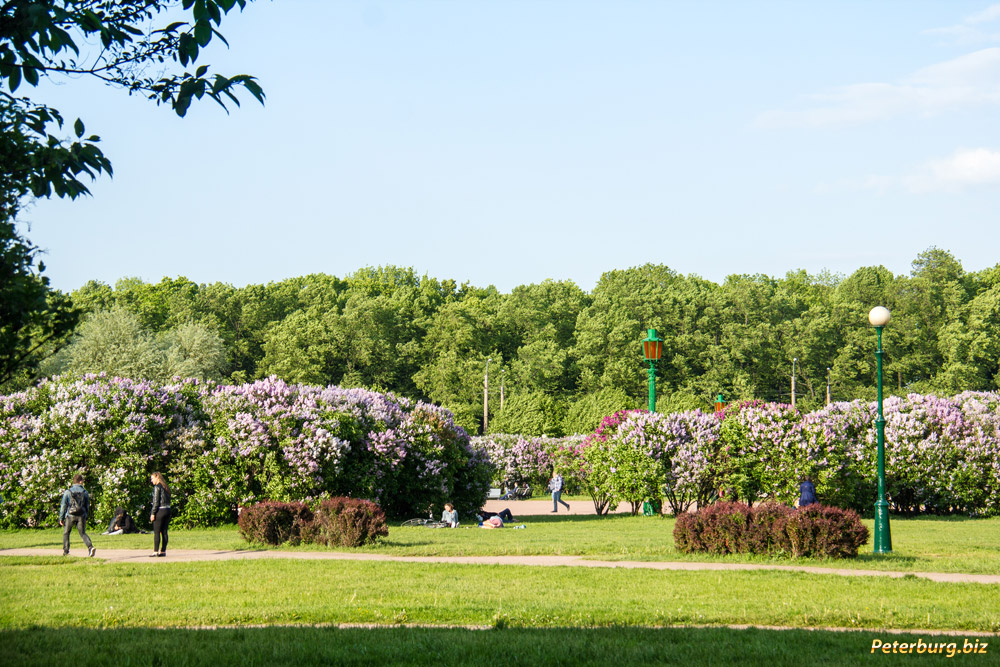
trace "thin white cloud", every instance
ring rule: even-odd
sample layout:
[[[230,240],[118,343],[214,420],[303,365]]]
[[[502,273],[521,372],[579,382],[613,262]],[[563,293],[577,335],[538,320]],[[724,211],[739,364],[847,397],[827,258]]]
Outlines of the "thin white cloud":
[[[994,4],[983,10],[967,17],[963,23],[972,25],[996,21],[996,20],[1000,19],[1000,4]]]
[[[922,165],[912,174],[904,179],[904,183],[908,189],[914,192],[926,192],[939,191],[954,192],[977,186],[1000,186],[1000,151],[984,148],[958,149],[951,155],[941,159],[931,160]]]
[[[874,174],[858,179],[822,184],[816,192],[834,194],[846,191],[867,190],[881,194],[901,190],[916,194],[935,193],[957,193],[976,188],[1000,188],[1000,150],[981,148],[959,148],[948,156],[927,160],[896,175]]]
[[[771,110],[758,116],[757,123],[765,127],[801,126],[808,127],[859,124],[907,114],[932,115],[967,107],[985,104],[1000,104],[1000,46],[976,51],[951,60],[925,67],[894,83],[864,83],[841,87],[827,93],[811,95],[805,98],[800,108]]]
[[[966,17],[957,25],[925,30],[922,34],[943,36],[946,40],[959,44],[968,44],[1000,41],[1000,34],[986,25],[997,21],[1000,17],[1000,4],[994,4],[981,11]]]

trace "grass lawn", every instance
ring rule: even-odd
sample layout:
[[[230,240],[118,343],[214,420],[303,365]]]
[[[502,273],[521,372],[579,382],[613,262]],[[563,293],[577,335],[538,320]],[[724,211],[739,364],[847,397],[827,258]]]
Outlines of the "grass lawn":
[[[390,527],[389,537],[364,551],[394,555],[447,556],[470,555],[577,555],[606,560],[655,560],[732,562],[737,563],[758,562],[906,571],[926,571],[1000,574],[1000,518],[980,519],[949,517],[892,518],[891,524],[894,553],[875,557],[871,552],[871,544],[863,548],[857,559],[832,561],[828,560],[696,555],[681,554],[674,549],[672,534],[674,519],[615,515],[606,517],[586,516],[532,516],[517,520],[514,524],[527,526],[525,530],[484,531],[473,526],[462,526],[456,530]],[[234,525],[210,529],[171,529],[171,547],[222,550],[248,549]],[[62,529],[0,531],[0,548],[29,547],[60,548]],[[91,533],[97,548],[132,548],[151,551],[151,535],[103,536]],[[83,546],[74,532],[70,543],[79,551]],[[314,546],[302,546],[303,550],[320,549]]]
[[[583,568],[347,561],[259,560],[192,562],[107,563],[89,558],[7,558],[0,559],[0,628],[25,629],[32,627],[184,627],[210,625],[361,623],[536,627],[665,626],[683,624],[747,624],[804,627],[854,627],[916,629],[949,629],[1000,632],[1000,585],[938,583],[916,578],[854,577],[771,571],[698,571],[676,572]]]
[[[486,630],[406,628],[358,629],[314,628],[255,628],[206,631],[192,630],[35,628],[27,630],[0,631],[0,644],[4,649],[4,664],[10,667],[64,665],[238,665],[242,666],[322,664],[357,665],[565,665],[576,667],[595,665],[766,665],[770,667],[849,664],[866,659],[888,666],[954,664],[946,646],[940,654],[871,654],[873,640],[917,644],[953,643],[954,652],[961,654],[966,641],[975,646],[976,637],[940,637],[852,632],[737,630],[709,628],[678,628],[656,629],[617,627],[592,629],[567,628]],[[1000,647],[990,644],[986,655],[955,655],[972,664],[989,665]]]
[[[938,583],[916,578],[853,577],[770,571],[672,571],[348,561],[263,560],[115,563],[86,558],[0,557],[0,663],[7,665],[94,664],[99,665],[444,664],[531,665],[680,664],[764,665],[841,664],[867,659],[886,664],[949,664],[948,654],[871,654],[872,640],[954,644],[957,658],[977,637],[903,636],[881,633],[679,627],[675,626],[739,624],[763,626],[928,629],[1000,632],[1000,585]],[[762,562],[748,557],[684,556],[673,549],[671,518],[545,516],[524,518],[525,530],[433,529],[391,528],[387,539],[363,551],[400,555],[564,554],[606,559]],[[768,560],[773,562],[900,570],[1000,573],[1000,519],[893,518],[894,554],[878,558],[868,553],[852,561]],[[228,550],[248,548],[232,526],[210,529],[171,529],[171,547]],[[0,531],[0,547],[61,547],[61,530]],[[93,536],[97,548],[151,549],[151,535]],[[988,654],[965,658],[989,665],[1000,648],[1000,638],[988,636]],[[377,628],[308,627],[340,624],[374,624]],[[78,536],[72,535],[75,553],[84,553]],[[238,626],[199,630],[203,626]]]

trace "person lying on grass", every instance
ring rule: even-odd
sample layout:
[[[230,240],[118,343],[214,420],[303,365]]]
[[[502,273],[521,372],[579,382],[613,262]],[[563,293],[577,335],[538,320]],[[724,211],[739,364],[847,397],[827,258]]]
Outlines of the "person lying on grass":
[[[510,522],[514,520],[514,518],[511,512],[507,507],[498,513],[490,512],[484,509],[479,510],[477,513],[477,520],[480,524],[487,519],[490,518],[499,516],[504,522]]]

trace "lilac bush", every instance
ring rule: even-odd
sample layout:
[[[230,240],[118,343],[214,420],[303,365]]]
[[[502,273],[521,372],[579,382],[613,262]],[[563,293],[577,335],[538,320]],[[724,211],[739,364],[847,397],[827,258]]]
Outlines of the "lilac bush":
[[[753,401],[732,405],[726,410],[719,433],[720,447],[716,467],[717,483],[726,493],[751,504],[761,498],[772,497],[790,501],[795,497],[795,471],[798,467],[796,453],[802,450],[801,415],[791,405]]]
[[[494,482],[499,485],[512,484],[529,484],[535,487],[544,487],[547,483],[554,463],[553,452],[567,439],[542,436],[527,436],[512,434],[490,434],[473,438],[474,446],[482,450],[492,463],[495,469]]]
[[[481,506],[492,472],[487,456],[473,448],[467,435],[443,408],[369,390],[287,384],[274,378],[232,387],[186,381],[164,386],[92,374],[82,378],[54,378],[24,392],[0,398],[0,492],[6,500],[0,508],[0,526],[51,525],[55,520],[59,497],[74,473],[82,470],[95,503],[95,519],[105,521],[116,506],[124,506],[141,518],[149,492],[149,473],[156,469],[167,473],[182,523],[205,526],[236,519],[236,508],[265,500],[309,500],[333,494],[372,499],[392,513],[413,514],[450,501],[466,513]]]

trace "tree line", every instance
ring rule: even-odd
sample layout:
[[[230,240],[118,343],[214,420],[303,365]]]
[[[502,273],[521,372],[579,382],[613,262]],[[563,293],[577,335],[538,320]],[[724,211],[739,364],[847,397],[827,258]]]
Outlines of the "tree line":
[[[884,333],[886,391],[899,394],[997,389],[1000,353],[1000,266],[968,274],[948,251],[932,248],[915,258],[910,275],[894,275],[883,267],[863,267],[846,277],[794,271],[779,279],[761,275],[731,275],[720,284],[653,264],[605,273],[589,294],[569,280],[517,286],[510,293],[419,275],[410,267],[365,268],[343,278],[318,273],[262,285],[197,284],[183,277],[153,283],[126,277],[113,286],[93,281],[67,296],[84,315],[70,343],[8,383],[7,390],[31,383],[39,375],[98,372],[162,381],[176,375],[239,383],[274,375],[288,382],[365,387],[438,403],[453,411],[458,422],[471,432],[483,431],[484,376],[489,370],[489,431],[555,435],[592,430],[601,417],[618,409],[645,406],[647,379],[640,342],[650,326],[666,341],[657,376],[658,411],[710,408],[717,393],[729,401],[749,399],[790,402],[793,358],[795,362],[797,408],[809,410],[825,403],[828,381],[832,401],[874,397],[875,337],[866,319],[871,306],[886,305],[893,315]]]

